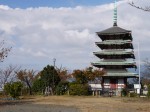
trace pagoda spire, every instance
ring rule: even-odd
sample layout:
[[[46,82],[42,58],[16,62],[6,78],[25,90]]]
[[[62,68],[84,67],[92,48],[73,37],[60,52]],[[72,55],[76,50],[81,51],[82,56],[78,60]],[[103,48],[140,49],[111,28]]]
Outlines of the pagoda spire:
[[[113,26],[117,26],[117,0],[115,0],[114,5],[114,9],[113,22]]]

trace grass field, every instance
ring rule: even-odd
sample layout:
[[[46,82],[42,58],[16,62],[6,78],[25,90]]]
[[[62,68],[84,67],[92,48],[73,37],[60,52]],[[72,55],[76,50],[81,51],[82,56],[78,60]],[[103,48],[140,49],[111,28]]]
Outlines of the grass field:
[[[144,98],[130,98],[112,97],[92,97],[74,96],[50,96],[46,97],[40,96],[32,97],[26,97],[24,98],[20,101],[0,101],[0,112],[150,112],[150,99]]]

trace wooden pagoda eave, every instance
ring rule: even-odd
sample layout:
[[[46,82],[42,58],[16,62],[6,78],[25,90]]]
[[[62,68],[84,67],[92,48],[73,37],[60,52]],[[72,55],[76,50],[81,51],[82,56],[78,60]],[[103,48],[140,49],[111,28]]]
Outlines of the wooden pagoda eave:
[[[114,66],[112,67],[117,66],[115,67],[121,66],[125,68],[137,68],[136,63],[134,61],[130,62],[126,61],[121,61],[119,62],[120,61],[116,62],[112,61],[114,62],[110,61],[98,61],[100,62],[96,62],[90,63],[94,66],[100,68],[105,68],[109,66],[111,67]],[[117,61],[117,60],[116,59],[116,61]]]
[[[109,49],[107,48],[111,49],[109,48],[114,49],[133,49],[133,45],[131,44],[125,44],[127,45],[124,44],[120,45],[116,44],[118,45],[114,44],[105,45],[103,44],[96,44],[97,46],[103,50],[104,49]]]
[[[117,51],[118,50],[110,51],[107,50],[105,51],[93,52],[93,54],[98,55],[134,55],[134,52],[132,51],[124,51],[126,50],[120,51],[119,50]]]
[[[114,45],[115,44],[119,45],[126,44],[132,44],[132,41],[130,40],[105,40],[107,41],[98,42],[94,42],[97,44],[101,44],[106,45],[113,44]]]
[[[129,78],[133,77],[132,78],[138,77],[140,76],[136,73],[128,72],[108,72],[110,71],[106,72],[103,76],[104,77],[131,77]]]
[[[99,38],[101,38],[102,41],[109,40],[110,40],[110,36],[114,36],[112,39],[116,40],[116,38],[114,34],[112,35],[101,35],[97,34]],[[131,34],[121,34],[124,36],[120,36],[119,39],[126,40],[131,40],[132,42],[133,39]],[[117,37],[117,39],[118,39],[118,38]]]
[[[131,58],[135,59],[134,52],[132,51],[128,52],[130,51],[101,51],[99,52],[93,52],[94,55],[100,58],[107,58],[109,56],[111,58],[120,56],[124,58]]]
[[[127,68],[133,68],[137,69],[137,66],[135,65],[104,65],[92,64],[94,66],[98,68],[109,68],[107,67],[112,68],[120,68],[118,67]]]
[[[113,54],[115,55],[111,55],[97,54],[93,54],[96,56],[101,59],[105,59],[106,58],[107,59],[109,55],[109,58],[115,59],[116,58],[119,56],[121,56],[121,58],[131,58],[135,59],[135,58],[134,54],[127,54],[117,55]]]
[[[117,26],[112,26],[114,27],[111,27],[102,31],[98,32],[96,32],[97,34],[102,35],[113,35],[126,34],[128,33],[131,34],[131,31],[129,30],[127,30]]]
[[[104,75],[101,77],[106,78],[113,78],[111,77],[120,78],[138,78],[140,76],[136,75],[124,75],[126,76],[119,74],[121,75],[116,76],[118,75]]]

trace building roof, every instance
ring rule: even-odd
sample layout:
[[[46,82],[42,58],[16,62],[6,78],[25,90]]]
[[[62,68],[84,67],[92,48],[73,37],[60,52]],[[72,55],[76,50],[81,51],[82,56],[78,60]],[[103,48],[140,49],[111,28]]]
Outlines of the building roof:
[[[111,49],[109,48],[114,49],[133,49],[133,47],[132,42],[126,41],[117,41],[119,42],[115,41],[103,41],[101,42],[95,42],[96,45],[103,50],[104,49]]]
[[[121,34],[130,33],[132,31],[124,29],[117,26],[113,26],[113,27],[107,29],[99,32],[95,32],[99,35],[112,34]]]
[[[104,73],[103,77],[138,77],[140,76],[136,73],[132,72],[128,72],[128,70],[126,69],[105,69],[105,75]]]
[[[118,61],[118,59],[115,60],[117,61],[110,61],[112,60],[108,61],[99,61],[91,63],[92,65],[96,67],[101,68],[112,67],[110,68],[114,67],[121,66],[125,68],[137,68],[136,63],[133,61]]]

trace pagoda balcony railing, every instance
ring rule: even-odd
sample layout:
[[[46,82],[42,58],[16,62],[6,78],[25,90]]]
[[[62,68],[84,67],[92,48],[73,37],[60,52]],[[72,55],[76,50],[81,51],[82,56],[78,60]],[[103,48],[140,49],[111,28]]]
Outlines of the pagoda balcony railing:
[[[105,50],[100,50],[103,52],[134,52],[133,49],[103,49]],[[100,52],[100,51],[99,50],[99,52]]]
[[[117,51],[105,51],[93,52],[94,54],[107,55],[119,55],[130,54],[134,54],[134,52],[132,51],[119,51],[115,50]]]
[[[103,60],[99,61],[101,62],[131,62],[131,60],[121,59],[105,59]],[[132,62],[134,62],[133,60]]]
[[[103,70],[108,72],[106,73],[128,73],[127,69],[105,69]]]
[[[120,62],[122,61],[118,62],[110,62],[104,61],[100,61],[98,62],[94,62],[91,64],[96,65],[136,65],[136,62],[132,62],[126,61],[122,62],[124,61]]]
[[[123,40],[125,41],[107,41],[99,42],[95,42],[98,46],[98,44],[107,45],[117,45],[128,44],[132,44],[132,41],[127,41]]]
[[[110,76],[119,77],[137,77],[140,76],[136,73],[124,72],[126,73],[117,73],[119,72],[115,73],[108,72],[104,75],[102,76],[106,77]]]

